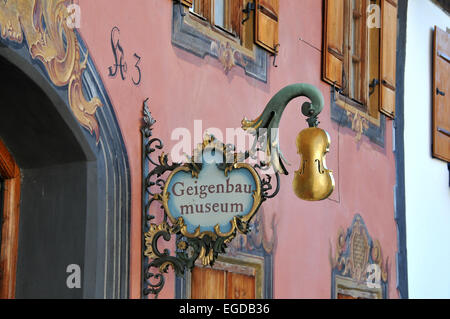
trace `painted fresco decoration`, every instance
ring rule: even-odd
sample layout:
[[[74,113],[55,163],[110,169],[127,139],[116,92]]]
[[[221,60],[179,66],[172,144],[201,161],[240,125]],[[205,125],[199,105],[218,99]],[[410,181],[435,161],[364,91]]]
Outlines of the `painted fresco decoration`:
[[[95,135],[98,143],[99,139],[99,126],[95,115],[97,110],[102,104],[98,97],[87,100],[83,93],[82,75],[87,63],[87,54],[84,60],[80,62],[80,48],[75,30],[68,26],[67,20],[70,14],[65,0],[50,0],[44,1],[32,0],[26,1],[14,0],[0,1],[0,25],[2,38],[20,44],[26,41],[32,58],[40,61],[45,68],[52,83],[58,87],[68,86],[68,100],[72,111],[78,122],[92,134]]]
[[[235,239],[230,244],[229,249],[227,253],[232,256],[239,252],[250,252],[255,251],[259,249],[263,249],[266,254],[272,254],[275,248],[277,235],[276,234],[276,229],[275,216],[273,214],[270,222],[270,226],[267,226],[266,215],[262,206],[259,213],[255,217],[250,224],[251,231],[247,234],[238,233]],[[270,227],[271,233],[267,232],[266,227]]]
[[[198,259],[204,265],[213,266],[219,254],[223,254],[238,233],[247,234],[250,229],[250,223],[263,201],[275,197],[279,190],[279,176],[276,172],[277,186],[274,191],[270,176],[260,177],[257,171],[264,164],[250,165],[243,162],[250,157],[249,153],[235,153],[233,145],[225,145],[211,136],[205,136],[204,141],[194,150],[192,158],[186,163],[169,163],[167,154],[161,153],[156,161],[152,157],[154,151],[163,149],[163,143],[159,138],[152,138],[152,127],[156,122],[149,111],[147,99],[144,104],[144,124],[142,128],[143,164],[143,240],[144,254],[143,267],[144,283],[143,296],[153,294],[156,298],[165,285],[165,275],[170,265],[178,276],[182,276],[186,269],[192,269]],[[160,251],[157,244],[160,237],[169,242],[173,234],[177,236],[176,256],[171,255],[168,250]],[[152,203],[159,203],[164,209],[164,219],[158,224],[151,221],[156,217],[150,213]],[[149,164],[154,167],[150,172]]]
[[[87,216],[96,222],[86,235],[97,241],[98,245],[89,245],[86,249],[87,253],[96,255],[96,264],[84,266],[84,274],[96,274],[94,279],[83,286],[83,290],[99,298],[129,298],[129,271],[116,271],[126,269],[129,265],[131,205],[131,179],[127,152],[114,109],[98,72],[82,38],[73,25],[71,6],[72,0],[0,0],[0,41],[1,51],[19,58],[23,63],[22,67],[29,67],[49,83],[54,92],[58,94],[62,102],[58,107],[70,109],[76,122],[83,128],[82,137],[91,149],[95,158],[95,173],[89,177],[94,186],[87,196],[89,201],[97,204],[87,208]],[[102,129],[99,123],[103,124],[107,129]]]
[[[203,58],[207,55],[219,59],[226,73],[236,66],[244,68],[245,74],[263,82],[267,82],[268,56],[270,54],[258,46],[254,47],[252,55],[243,51],[239,52],[232,44],[227,41],[219,41],[209,32],[203,32],[196,28],[189,14],[184,13],[183,5],[177,1],[174,1],[172,12],[172,34],[171,39],[173,44],[179,48],[187,51]]]
[[[367,115],[362,115],[361,112],[355,112],[353,113],[349,110],[347,110],[346,113],[349,120],[352,124],[351,123],[351,128],[356,134],[355,138],[358,143],[361,139],[363,134],[368,130],[369,126],[369,122],[367,118]]]
[[[245,67],[247,63],[244,59],[241,53],[232,46],[230,42],[226,42],[226,44],[222,42],[216,41],[211,41],[211,52],[216,55],[219,60],[222,64],[224,68],[226,75],[232,68],[238,64]]]
[[[355,297],[370,298],[375,296],[378,298],[386,298],[388,275],[388,260],[383,261],[381,246],[379,240],[372,240],[361,216],[357,214],[353,220],[352,224],[346,231],[341,228],[338,232],[335,248],[334,255],[330,246],[330,261],[332,269],[332,297],[336,297],[339,289],[346,290],[344,289],[366,290],[366,294]],[[337,287],[339,283],[345,287]],[[342,283],[347,282],[352,283],[346,285]]]
[[[336,88],[332,87],[331,92],[330,104],[331,110],[331,119],[340,125],[352,129],[352,131],[356,133],[355,138],[356,142],[360,142],[363,136],[367,136],[370,140],[372,142],[384,148],[385,138],[386,117],[381,113],[379,118],[375,119],[365,112],[364,112],[359,109],[346,97],[338,92]]]
[[[125,75],[128,71],[127,63],[125,60],[125,53],[123,47],[121,46],[119,37],[120,33],[120,29],[116,26],[111,29],[111,46],[114,59],[114,64],[108,68],[108,76],[112,78],[116,77],[119,71],[122,81],[127,80]],[[135,86],[137,86],[141,83],[142,73],[140,65],[141,57],[136,53],[134,53],[133,56],[136,60],[134,67],[136,70],[136,76],[132,76],[132,81]]]

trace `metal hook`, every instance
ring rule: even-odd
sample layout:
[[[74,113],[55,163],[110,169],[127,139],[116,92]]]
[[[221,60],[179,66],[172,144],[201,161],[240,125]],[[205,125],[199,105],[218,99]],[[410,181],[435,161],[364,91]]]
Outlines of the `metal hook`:
[[[337,81],[334,81],[332,85],[332,90],[331,88],[332,92],[331,91],[333,102],[336,102],[337,100],[336,96],[336,92],[338,92],[338,88],[336,86]]]
[[[277,63],[276,65],[276,60],[278,53],[278,49],[280,46],[279,42],[278,44],[276,44],[274,49],[275,51],[275,53],[273,55],[274,59],[273,60],[273,65],[274,67],[278,67]]]
[[[248,2],[246,8],[241,11],[246,14],[248,15],[242,20],[242,24],[243,24],[250,19],[250,13],[255,10],[255,4],[252,2]]]
[[[380,84],[379,80],[377,79],[373,79],[369,85],[369,96],[371,96],[375,91],[376,86]]]
[[[436,89],[436,94],[438,95],[445,96],[445,92],[439,90],[441,89],[437,88]]]

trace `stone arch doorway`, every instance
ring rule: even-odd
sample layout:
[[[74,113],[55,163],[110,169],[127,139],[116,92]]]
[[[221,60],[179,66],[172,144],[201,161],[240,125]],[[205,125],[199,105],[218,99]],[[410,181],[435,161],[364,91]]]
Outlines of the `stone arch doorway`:
[[[13,292],[7,297],[27,298],[128,298],[129,228],[130,190],[127,154],[112,107],[90,58],[83,82],[90,94],[98,94],[103,104],[102,112],[97,115],[101,131],[95,138],[77,122],[69,106],[66,87],[56,87],[49,79],[42,65],[29,57],[27,46],[0,42],[0,138],[8,151],[14,158],[20,170],[20,205],[18,222],[16,268]],[[73,264],[80,266],[80,288],[71,288],[67,286],[68,267]],[[86,49],[80,41],[80,55]]]

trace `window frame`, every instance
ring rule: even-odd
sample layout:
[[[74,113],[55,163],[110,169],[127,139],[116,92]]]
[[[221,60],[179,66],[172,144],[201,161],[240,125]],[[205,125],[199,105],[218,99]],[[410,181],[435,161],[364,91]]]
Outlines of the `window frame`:
[[[241,26],[239,32],[235,32],[232,28],[233,21],[232,12],[229,1],[224,1],[224,26],[217,25],[215,19],[215,0],[192,0],[193,6],[189,8],[188,12],[191,17],[195,19],[199,19],[203,26],[208,27],[214,32],[216,32],[220,35],[225,37],[229,40],[231,40],[238,45],[243,48],[249,49],[250,47],[247,39],[243,35],[246,29],[248,33],[248,31],[245,25]],[[196,5],[202,2],[202,7],[196,12]],[[203,5],[209,5],[209,9],[207,12]],[[241,20],[243,14],[240,14],[236,19]],[[243,4],[248,0],[239,0]],[[221,40],[220,38],[216,40]]]
[[[367,67],[370,63],[368,55],[368,29],[366,26],[366,11],[362,9],[366,7],[369,0],[356,0],[356,3],[360,5],[360,13],[353,8],[353,3],[355,0],[345,0],[344,27],[344,85],[343,92],[345,96],[360,104],[364,107],[368,107],[367,103],[368,99],[366,86],[368,87]],[[354,42],[360,42],[357,53],[354,52]],[[358,64],[359,72],[354,72],[354,64]],[[362,74],[359,78],[355,78],[355,74]],[[355,92],[353,92],[353,87],[355,88]],[[357,22],[359,24],[356,29]]]
[[[357,282],[351,278],[339,275],[335,275],[334,280],[334,295],[331,297],[334,299],[339,299],[339,295],[350,296],[356,299],[383,299],[383,291],[381,287],[377,288],[371,288],[367,286],[367,284]]]
[[[381,96],[380,88],[381,46],[381,28],[369,28],[366,22],[368,17],[366,8],[370,5],[376,5],[381,7],[381,0],[358,0],[360,5],[360,12],[354,12],[351,7],[353,0],[345,0],[344,29],[344,63],[343,88],[340,89],[338,94],[341,104],[346,104],[346,107],[350,106],[363,113],[367,116],[368,121],[375,125],[379,126],[381,110],[379,105]],[[358,32],[360,45],[359,50],[359,56],[355,57],[352,53],[351,42],[350,38],[353,32],[355,18],[358,14],[360,23]],[[359,60],[359,72],[355,73],[362,75],[355,79],[355,75],[351,66],[355,60]],[[351,93],[353,84],[357,93]]]
[[[328,11],[329,9],[327,3],[331,0],[324,0],[324,22],[323,43],[322,80],[336,87],[337,94],[336,94],[341,106],[352,109],[353,113],[358,112],[363,113],[368,120],[375,125],[380,125],[380,113],[390,117],[389,114],[384,113],[381,106],[381,80],[382,54],[382,34],[383,26],[371,28],[367,25],[368,14],[367,9],[369,5],[376,5],[381,11],[374,13],[382,15],[382,0],[357,0],[356,4],[360,6],[359,11],[355,12],[352,7],[355,0],[343,0],[343,15],[341,19],[342,27],[342,53],[337,49],[333,49],[333,41],[337,41],[336,35],[329,37],[328,23],[333,23],[328,21]],[[327,56],[328,52],[334,55],[335,59],[340,58],[342,65],[342,74],[335,82],[331,79],[335,73],[331,74],[327,72],[334,72],[329,69],[333,64]],[[353,55],[352,34],[357,34],[357,42],[360,43],[357,56]],[[358,72],[352,72],[354,62],[359,63]],[[358,30],[355,30],[355,25],[359,20]],[[331,19],[339,19],[337,15]],[[352,93],[352,87],[356,89]],[[356,78],[355,74],[361,76]],[[381,22],[381,15],[378,22]],[[340,21],[336,20],[335,23]]]
[[[188,14],[189,10],[186,4],[182,3],[174,2],[172,12],[172,25],[171,40],[173,45],[183,50],[193,54],[203,59],[208,55],[218,60],[222,63],[225,73],[235,66],[242,68],[246,75],[264,83],[267,83],[269,65],[268,60],[271,54],[267,51],[254,43],[253,32],[247,32],[248,29],[253,31],[254,21],[254,14],[249,14],[249,19],[244,25],[242,37],[246,39],[246,43],[252,43],[250,48],[241,45],[231,36],[217,29],[213,30],[208,22],[203,18],[194,13]],[[234,60],[231,65],[223,63],[227,60],[223,58],[231,53]],[[227,48],[223,52],[216,49],[222,47]],[[244,5],[248,2],[253,0],[244,0]]]
[[[366,38],[365,48],[366,64],[364,68],[366,74],[361,78],[362,82],[361,86],[365,91],[366,100],[362,103],[351,99],[344,89],[343,77],[344,69],[348,71],[348,53],[344,52],[345,46],[344,33],[348,31],[349,27],[344,31],[344,27],[348,22],[350,0],[323,0],[323,29],[322,70],[321,79],[332,86],[330,103],[331,111],[331,119],[341,126],[348,127],[356,132],[356,142],[360,141],[363,135],[367,137],[374,143],[385,148],[385,133],[387,119],[395,119],[397,54],[396,47],[399,41],[398,30],[398,0],[367,0],[362,4],[368,6],[361,13],[365,22],[361,24]],[[366,19],[374,19],[375,24],[369,25]],[[344,21],[344,15],[347,11],[347,17]]]

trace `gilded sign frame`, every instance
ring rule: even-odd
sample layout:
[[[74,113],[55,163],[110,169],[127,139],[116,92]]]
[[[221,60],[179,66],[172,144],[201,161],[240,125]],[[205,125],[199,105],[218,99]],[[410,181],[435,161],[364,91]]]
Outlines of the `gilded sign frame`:
[[[249,171],[255,183],[256,189],[252,192],[253,204],[249,212],[243,216],[235,216],[230,220],[231,230],[225,233],[221,232],[219,223],[214,226],[214,232],[208,231],[200,232],[200,227],[199,225],[193,233],[188,231],[185,221],[183,219],[181,230],[182,235],[189,238],[203,238],[206,234],[212,238],[222,237],[226,238],[232,236],[237,230],[243,233],[245,232],[238,227],[238,224],[248,224],[258,210],[262,202],[260,177],[254,168],[250,165],[246,163],[238,162],[238,158],[243,158],[242,153],[241,156],[234,156],[233,162],[225,164],[223,168],[224,176],[228,177],[229,172],[233,170],[245,169]],[[172,178],[180,172],[186,172],[191,173],[192,178],[198,178],[201,168],[195,163],[194,158],[197,156],[194,156],[191,162],[176,168],[168,177],[165,183],[161,197],[161,202],[168,217],[172,224],[179,223],[178,219],[174,217],[170,210],[168,203],[170,199],[169,185],[170,185]],[[221,152],[224,160],[228,159],[226,146],[212,136],[205,136],[204,142],[198,146],[196,153],[201,154],[210,149],[214,149]]]

